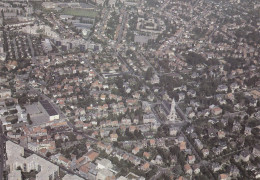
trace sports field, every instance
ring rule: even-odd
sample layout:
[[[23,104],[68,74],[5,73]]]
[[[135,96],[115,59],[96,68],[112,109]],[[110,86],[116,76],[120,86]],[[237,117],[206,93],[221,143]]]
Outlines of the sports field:
[[[96,18],[94,17],[98,16],[98,12],[91,10],[80,9],[76,9],[66,8],[67,9],[63,9],[60,14],[68,15],[77,16],[85,17]]]

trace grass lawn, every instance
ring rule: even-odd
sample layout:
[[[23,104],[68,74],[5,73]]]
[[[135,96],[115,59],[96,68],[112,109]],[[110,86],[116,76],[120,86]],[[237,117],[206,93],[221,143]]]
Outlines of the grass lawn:
[[[67,8],[63,10],[63,12],[62,10],[60,14],[70,15],[75,16],[87,17],[94,18],[97,16],[98,16],[98,12],[91,10],[79,9],[75,9]]]

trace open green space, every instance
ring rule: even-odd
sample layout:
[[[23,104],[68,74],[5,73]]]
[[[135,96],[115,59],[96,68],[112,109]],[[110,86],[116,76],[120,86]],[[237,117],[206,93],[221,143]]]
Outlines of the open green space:
[[[66,8],[62,10],[60,14],[70,15],[75,16],[85,17],[96,18],[94,17],[98,16],[98,12],[92,10],[80,9],[76,9]]]

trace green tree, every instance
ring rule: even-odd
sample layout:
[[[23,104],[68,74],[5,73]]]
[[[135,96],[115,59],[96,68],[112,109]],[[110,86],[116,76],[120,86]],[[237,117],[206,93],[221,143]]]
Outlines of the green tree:
[[[153,70],[150,66],[145,73],[144,77],[146,81],[147,80],[151,80],[151,79],[153,75]]]
[[[33,124],[32,123],[32,121],[29,113],[27,113],[27,120],[29,125]]]

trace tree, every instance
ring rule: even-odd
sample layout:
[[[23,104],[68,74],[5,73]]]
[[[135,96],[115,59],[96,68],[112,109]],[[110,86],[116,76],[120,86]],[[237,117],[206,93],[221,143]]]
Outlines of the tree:
[[[152,80],[151,79],[153,75],[153,70],[150,66],[145,73],[144,77],[146,81],[148,80]]]
[[[250,117],[253,113],[257,112],[256,111],[255,108],[250,106],[249,108],[248,106],[247,112],[246,110],[247,114],[249,114]]]
[[[188,56],[187,54],[186,56],[186,60],[189,65],[196,66],[197,64],[204,63],[206,62],[205,58],[199,54],[198,54],[194,52],[189,52]]]
[[[55,141],[55,144],[57,148],[61,148],[61,145],[63,141],[61,140],[63,139],[59,139]]]
[[[32,121],[29,113],[27,113],[27,120],[30,126],[32,123]]]
[[[136,130],[134,132],[134,136],[138,139],[143,139],[145,137],[141,134],[143,133],[139,130],[140,131]]]
[[[51,155],[51,153],[49,152],[48,153],[47,151],[46,156],[48,159]]]

